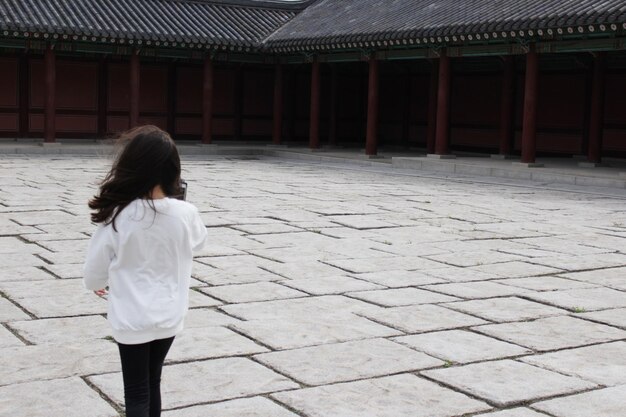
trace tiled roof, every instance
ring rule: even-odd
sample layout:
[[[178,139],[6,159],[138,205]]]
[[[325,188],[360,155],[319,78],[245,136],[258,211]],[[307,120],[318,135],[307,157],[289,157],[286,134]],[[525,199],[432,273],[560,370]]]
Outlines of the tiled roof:
[[[401,41],[442,42],[447,35],[452,42],[452,37],[472,35],[471,39],[484,39],[487,33],[487,39],[520,36],[520,31],[525,31],[522,36],[533,35],[537,36],[550,29],[549,33],[568,33],[611,31],[626,29],[626,1],[621,0],[399,0],[322,0],[309,7],[266,39],[265,46],[272,48],[300,49],[309,47],[338,45],[350,43],[387,41],[392,44]],[[519,31],[512,35],[510,31]]]
[[[293,6],[246,0],[219,0],[215,1],[189,0],[0,0],[0,29],[5,35],[28,36],[33,34],[66,35],[85,37],[90,40],[121,39],[154,43],[189,43],[231,45],[251,47],[259,45],[260,41],[294,17],[307,3],[300,2]]]

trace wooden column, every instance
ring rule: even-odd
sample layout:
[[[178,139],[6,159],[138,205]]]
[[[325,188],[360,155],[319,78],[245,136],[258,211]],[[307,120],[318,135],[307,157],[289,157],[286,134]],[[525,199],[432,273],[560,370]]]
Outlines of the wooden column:
[[[202,135],[202,144],[210,144],[212,141],[212,128],[213,106],[213,88],[214,82],[212,57],[207,56],[204,61],[203,76],[203,115],[202,120],[203,124]]]
[[[98,73],[98,136],[102,138],[106,136],[108,130],[107,121],[108,93],[108,73],[107,69],[108,65],[105,58],[101,58],[99,62]]]
[[[337,146],[337,120],[338,78],[338,73],[336,65],[332,65],[331,70],[330,94],[329,117],[329,135],[328,144],[332,146]]]
[[[412,78],[411,71],[410,67],[408,67],[404,76],[404,87],[403,104],[402,127],[402,138],[403,144],[408,150],[410,139],[410,131],[411,109],[412,87]]]
[[[438,95],[436,125],[436,134],[435,153],[438,155],[447,155],[449,152],[450,128],[450,92],[451,70],[450,58],[446,55],[446,51],[443,50],[439,61]]]
[[[366,155],[377,155],[377,150],[378,110],[379,98],[379,65],[374,53],[372,53],[369,62],[368,102],[368,104],[366,138]]]
[[[431,68],[429,90],[428,119],[426,145],[428,154],[434,154],[435,152],[436,131],[437,115],[437,104],[439,72],[439,59],[435,59],[431,61]]]
[[[55,123],[56,111],[56,68],[55,55],[52,44],[48,44],[44,54],[45,88],[44,121],[44,142],[49,143],[55,142],[56,138],[56,127]]]
[[[515,88],[515,61],[513,56],[509,55],[503,58],[502,88],[501,95],[500,123],[499,136],[500,136],[499,151],[499,155],[510,155],[512,151],[514,136],[514,114],[515,104],[514,100]]]
[[[604,115],[605,81],[606,59],[606,52],[598,52],[595,56],[593,68],[593,73],[590,114],[589,129],[589,133],[588,162],[595,163],[600,163],[602,156],[603,129]]]
[[[23,53],[20,57],[19,62],[19,126],[19,136],[23,138],[27,137],[29,132],[29,100],[30,102],[29,94],[30,72],[29,65],[29,61],[27,53]]]
[[[539,68],[538,67],[538,56],[534,44],[531,44],[526,59],[526,69],[525,84],[524,107],[523,123],[522,138],[522,153],[521,162],[524,163],[534,164],[536,153],[536,130],[538,83]]]
[[[174,136],[176,132],[176,110],[177,88],[177,67],[175,63],[170,63],[168,67],[168,77],[167,100],[167,130],[170,134],[170,135]]]
[[[139,123],[139,105],[140,83],[140,67],[139,52],[135,50],[131,55],[130,62],[130,109],[129,122],[130,128],[136,127]]]
[[[244,92],[243,85],[243,68],[242,64],[238,64],[235,71],[234,93],[235,103],[234,126],[234,134],[235,140],[241,141],[242,137],[243,125],[242,127],[243,119],[243,96]]]
[[[316,60],[312,63],[311,84],[311,93],[310,116],[309,145],[310,149],[315,149],[319,148],[319,126],[320,122],[319,118],[320,112],[320,87],[321,82],[320,71],[320,63]]]
[[[273,144],[280,145],[282,141],[283,104],[283,69],[281,64],[275,64],[274,81],[273,113]]]

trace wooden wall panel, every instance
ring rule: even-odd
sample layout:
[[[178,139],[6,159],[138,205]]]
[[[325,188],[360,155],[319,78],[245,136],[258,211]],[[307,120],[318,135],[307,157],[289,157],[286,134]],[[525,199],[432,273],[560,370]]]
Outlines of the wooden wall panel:
[[[214,135],[219,136],[232,138],[234,134],[234,119],[230,118],[219,118],[213,120],[212,130]]]
[[[615,124],[623,125],[626,129],[626,73],[619,74],[607,74],[606,79],[605,112],[605,123],[610,125]]]
[[[17,58],[0,58],[0,108],[15,108],[19,106],[18,90],[19,82],[19,62]]]
[[[573,129],[580,130],[583,126],[585,106],[585,74],[552,74],[540,74],[539,87],[537,121],[539,130],[547,128],[554,129]]]
[[[43,60],[39,58],[31,58],[29,61],[30,86],[29,91],[30,89],[29,101],[31,109],[42,109],[44,105],[44,96],[45,92],[44,79],[44,71]]]
[[[168,70],[166,66],[152,66],[142,65],[140,73],[140,112],[150,112],[167,113]]]
[[[256,120],[252,119],[244,119],[242,126],[242,131],[244,136],[250,136],[257,137],[261,136],[266,137],[270,137],[272,133],[272,126],[273,128],[272,120],[264,120],[260,119]]]
[[[91,134],[92,137],[97,131],[97,116],[79,115],[59,115],[57,114],[55,119],[56,121],[56,127],[58,132],[79,133],[84,133]]]
[[[0,113],[0,132],[17,132],[19,128],[19,114],[15,113]]]
[[[494,128],[498,127],[499,119],[500,102],[501,92],[501,78],[498,73],[488,75],[456,75],[452,77],[451,92],[451,112],[450,114],[452,126],[459,125]]]
[[[273,71],[254,69],[256,70],[247,70],[243,71],[243,113],[244,117],[249,116],[258,117],[262,116],[267,117],[271,117],[273,109],[273,93],[274,75]]]
[[[177,67],[176,94],[176,109],[177,113],[187,113],[202,114],[202,101],[203,77],[201,68],[191,67]]]
[[[110,63],[108,66],[108,111],[129,111],[130,91],[129,81],[130,83],[129,65],[126,63]]]
[[[233,116],[235,107],[234,93],[235,71],[234,69],[222,68],[214,68],[214,81],[213,112],[217,115],[226,115]]]
[[[177,117],[175,125],[176,127],[175,134],[190,135],[202,135],[202,117]]]
[[[117,133],[122,132],[128,129],[130,124],[128,116],[107,116],[107,131],[113,133]]]
[[[56,65],[56,75],[57,79],[56,96],[57,110],[85,110],[96,111],[98,104],[98,64],[93,62],[82,62],[57,60]]]
[[[140,125],[154,125],[164,130],[167,130],[167,117],[165,116],[140,116],[138,121]]]

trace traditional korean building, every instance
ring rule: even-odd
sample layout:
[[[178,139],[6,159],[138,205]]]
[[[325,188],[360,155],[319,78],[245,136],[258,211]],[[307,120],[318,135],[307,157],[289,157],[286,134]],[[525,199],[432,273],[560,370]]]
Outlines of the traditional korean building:
[[[379,146],[423,149],[442,158],[458,150],[517,156],[524,163],[534,163],[536,155],[585,155],[590,162],[600,162],[602,157],[626,157],[626,3],[622,0],[327,0],[310,1],[194,0],[1,0],[0,5],[0,136],[10,138],[42,138],[49,143],[59,138],[101,138],[134,125],[152,123],[167,129],[178,139],[213,141],[305,142],[313,149],[327,144],[365,146],[367,154],[375,154]]]

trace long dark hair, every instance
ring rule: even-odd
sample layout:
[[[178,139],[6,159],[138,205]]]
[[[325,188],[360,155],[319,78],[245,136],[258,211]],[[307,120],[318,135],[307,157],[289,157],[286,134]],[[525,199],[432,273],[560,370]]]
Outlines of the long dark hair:
[[[135,128],[122,134],[119,139],[123,147],[109,172],[100,186],[99,193],[87,203],[91,209],[95,210],[91,215],[92,221],[96,223],[112,224],[115,230],[115,219],[123,209],[136,199],[149,197],[154,187],[160,185],[166,196],[173,196],[180,193],[180,177],[181,171],[180,158],[174,142],[168,133],[155,126],[149,125]]]

